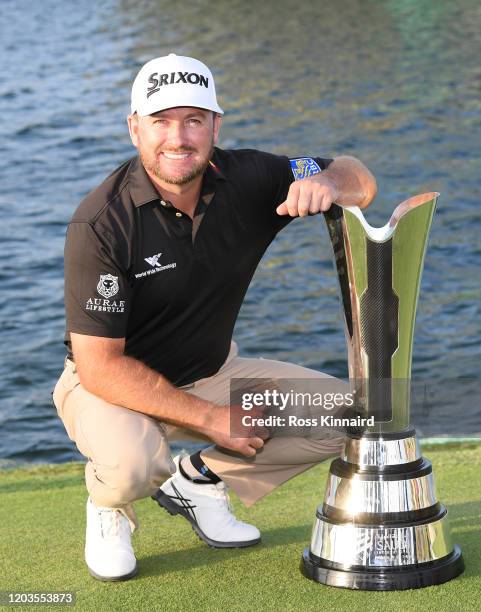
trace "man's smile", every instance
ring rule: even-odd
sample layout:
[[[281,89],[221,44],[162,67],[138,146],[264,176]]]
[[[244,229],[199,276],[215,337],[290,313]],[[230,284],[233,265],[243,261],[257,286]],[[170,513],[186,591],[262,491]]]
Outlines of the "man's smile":
[[[163,151],[162,150],[161,155],[170,160],[183,160],[193,155],[194,152],[192,151],[175,152],[171,151]]]

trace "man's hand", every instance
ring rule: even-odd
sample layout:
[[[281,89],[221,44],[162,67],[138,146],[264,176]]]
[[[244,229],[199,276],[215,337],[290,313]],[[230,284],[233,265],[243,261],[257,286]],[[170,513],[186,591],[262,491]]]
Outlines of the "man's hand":
[[[325,172],[320,174],[293,182],[290,186],[286,200],[277,207],[276,212],[280,215],[284,215],[288,214],[293,217],[299,216],[303,217],[309,214],[314,214],[327,211],[333,202],[337,200],[339,193],[336,185]]]
[[[321,212],[326,212],[334,202],[341,206],[357,206],[362,209],[370,205],[377,193],[377,185],[373,174],[357,159],[350,156],[339,156],[334,159],[326,169],[307,178],[293,182],[290,186],[286,200],[277,207],[276,211],[279,215],[304,216]]]
[[[242,416],[246,414],[239,406],[215,406],[212,412],[212,418],[209,420],[210,424],[201,432],[219,446],[239,453],[247,457],[255,456],[257,451],[263,447],[265,440],[269,438],[269,433],[267,429],[263,427],[241,425]],[[250,417],[263,417],[263,411],[257,408],[249,412]],[[241,435],[246,437],[236,437]]]

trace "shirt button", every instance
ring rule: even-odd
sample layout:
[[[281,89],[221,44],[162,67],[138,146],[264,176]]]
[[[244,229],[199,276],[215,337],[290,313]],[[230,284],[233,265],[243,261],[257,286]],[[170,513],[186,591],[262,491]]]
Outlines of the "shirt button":
[[[176,217],[182,217],[182,213],[178,212],[174,213],[176,214]]]
[[[161,204],[162,206],[166,206],[168,204],[163,200],[161,200]]]

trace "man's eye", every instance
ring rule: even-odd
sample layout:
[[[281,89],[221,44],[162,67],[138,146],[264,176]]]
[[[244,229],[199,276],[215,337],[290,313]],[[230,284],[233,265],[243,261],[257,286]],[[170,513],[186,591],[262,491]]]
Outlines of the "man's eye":
[[[153,121],[154,125],[165,125],[166,123],[166,121],[161,119],[157,119]]]
[[[200,119],[192,118],[188,120],[189,125],[200,125],[201,123]]]

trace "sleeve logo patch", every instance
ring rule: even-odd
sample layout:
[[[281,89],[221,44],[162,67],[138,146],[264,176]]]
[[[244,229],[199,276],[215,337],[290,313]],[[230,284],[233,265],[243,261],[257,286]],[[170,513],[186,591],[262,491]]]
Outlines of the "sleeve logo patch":
[[[290,159],[291,168],[293,173],[294,179],[297,180],[303,179],[321,172],[321,169],[314,159],[307,157],[301,157],[303,158]]]
[[[100,295],[107,299],[117,294],[119,290],[118,277],[110,274],[105,275],[100,275],[100,279],[97,286],[97,290]]]

